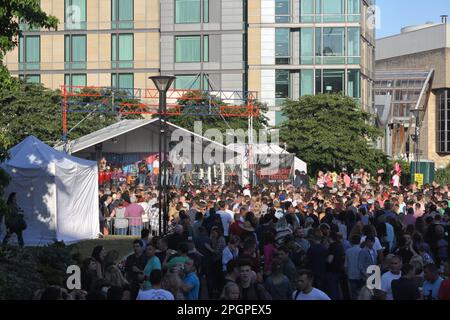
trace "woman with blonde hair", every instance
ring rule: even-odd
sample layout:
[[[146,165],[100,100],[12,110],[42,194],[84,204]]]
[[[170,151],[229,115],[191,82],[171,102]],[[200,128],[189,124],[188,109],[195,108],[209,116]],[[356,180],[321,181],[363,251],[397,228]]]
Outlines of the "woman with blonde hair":
[[[240,290],[238,285],[234,282],[228,282],[224,287],[223,291],[221,295],[221,300],[239,300],[240,298]]]
[[[124,290],[123,297],[124,300],[130,300],[131,294],[130,287],[129,283],[125,278],[118,267],[115,265],[110,265],[106,270],[104,275],[104,279],[106,280],[111,287],[119,287],[123,289]]]

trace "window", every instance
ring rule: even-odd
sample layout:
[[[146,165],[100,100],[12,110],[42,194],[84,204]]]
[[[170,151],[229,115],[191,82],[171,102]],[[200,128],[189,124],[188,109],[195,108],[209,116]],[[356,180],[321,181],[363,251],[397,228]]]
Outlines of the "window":
[[[77,87],[85,87],[87,82],[86,79],[86,74],[65,74],[65,84],[66,86]],[[67,88],[67,91],[71,92],[72,90],[80,92],[82,88]]]
[[[318,23],[323,22],[325,23],[330,22],[359,22],[361,18],[361,0],[300,0],[300,22],[312,23],[314,21]]]
[[[203,22],[205,23],[209,23],[209,0],[203,0]]]
[[[65,29],[70,30],[75,30],[86,29],[86,0],[65,0]]]
[[[300,64],[314,64],[314,29],[312,28],[301,28],[300,31]]]
[[[275,89],[276,106],[284,105],[283,104],[286,98],[289,98],[290,94],[290,75],[289,70],[276,70]]]
[[[200,90],[201,88],[200,84],[201,84],[200,78],[202,78],[200,76],[196,75],[178,75],[176,76],[175,85],[175,89],[177,89]]]
[[[201,0],[175,0],[175,23],[201,23]]]
[[[86,35],[65,35],[65,69],[86,69]]]
[[[112,0],[111,5],[111,10],[112,14],[111,18],[112,22],[112,28],[123,29],[132,29],[134,26],[133,22],[134,18],[134,0]]]
[[[275,22],[278,23],[289,23],[291,22],[290,9],[290,0],[276,0],[275,3]]]
[[[175,62],[202,62],[200,61],[209,62],[209,36],[203,36],[203,49],[202,44],[201,36],[176,36],[175,39]]]
[[[348,28],[347,31],[347,57],[348,55],[347,63],[350,64],[360,64],[360,29],[358,28]]]
[[[322,47],[322,40],[323,42],[322,35],[322,28],[316,28],[315,31],[315,53],[316,59],[315,63],[318,64],[322,64],[322,54],[323,56]]]
[[[345,71],[343,70],[323,70],[323,77],[322,81],[323,89],[323,93],[344,93],[345,75]]]
[[[311,70],[303,69],[305,70],[300,70],[300,96],[310,95],[314,95],[314,70],[310,69]]]
[[[132,74],[125,74],[120,73],[118,74],[112,74],[112,80],[111,78],[112,87],[122,89],[129,91],[131,95],[133,94],[134,82],[134,75]]]
[[[19,78],[25,82],[27,83],[40,84],[40,75],[19,75]]]
[[[209,82],[209,76],[206,74],[198,74],[194,75],[176,75],[175,85],[175,89],[188,90],[208,90],[210,89]]]
[[[203,61],[205,62],[209,62],[209,36],[204,36],[203,39]]]
[[[36,70],[40,69],[40,36],[23,36],[19,38],[19,70]]]
[[[347,83],[347,95],[354,98],[359,98],[361,97],[360,92],[360,70],[348,70],[347,73],[347,78],[348,76]]]
[[[345,21],[344,16],[344,0],[322,0],[323,10],[322,8],[323,16],[323,22],[343,22]]]
[[[436,131],[437,138],[437,152],[439,153],[450,154],[450,90],[442,90],[437,93],[436,99],[437,107],[437,133]]]
[[[345,38],[345,28],[323,28],[323,57],[324,55],[323,62],[325,64],[345,64],[344,54],[344,50],[345,46],[344,42]],[[358,43],[359,45],[359,38]]]
[[[306,23],[310,23],[314,22],[314,0],[301,0],[300,3],[300,21]]]
[[[280,125],[287,120],[289,119],[284,115],[282,111],[276,111],[275,114],[275,124],[276,126]]]
[[[113,34],[111,40],[111,52],[112,68],[133,68],[134,52],[134,41],[133,34]]]
[[[348,13],[347,17],[347,21],[350,22],[358,22],[360,21],[361,7],[360,8],[361,1],[359,0],[347,0],[347,13]]]
[[[288,28],[276,28],[275,32],[276,48],[276,64],[290,64],[290,29]]]

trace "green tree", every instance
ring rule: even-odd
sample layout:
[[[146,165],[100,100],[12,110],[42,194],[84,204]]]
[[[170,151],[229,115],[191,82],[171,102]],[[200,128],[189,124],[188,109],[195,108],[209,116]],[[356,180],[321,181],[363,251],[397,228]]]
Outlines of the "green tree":
[[[440,169],[436,170],[436,177],[435,179],[438,184],[442,186],[449,185],[450,183],[450,163],[447,167]]]
[[[10,179],[4,170],[0,169],[0,225],[2,222],[2,217],[6,214],[7,210],[6,202],[4,200],[4,191],[5,187],[9,184]],[[7,152],[10,146],[11,146],[10,137],[6,129],[0,126],[0,163],[7,159]]]
[[[8,88],[0,86],[0,103],[2,114],[0,118],[0,163],[6,159],[8,149],[17,144],[30,135],[33,135],[50,145],[60,142],[62,137],[62,122],[61,91],[48,89],[36,84],[28,84],[18,81],[18,85]],[[109,99],[104,99],[112,93],[105,91],[101,97],[77,97],[70,100],[77,103],[69,105],[69,109],[76,112],[69,112],[67,123],[69,130],[75,128],[69,134],[68,139],[72,140],[115,123],[120,117],[117,112],[117,106],[123,102],[137,103],[135,100],[127,99],[125,94],[120,95],[115,100],[114,106],[108,104]],[[4,188],[9,184],[9,176],[0,168],[0,222],[2,216],[8,212],[3,198]],[[140,116],[127,116],[123,118],[140,118]],[[100,111],[86,114],[85,110]]]
[[[58,21],[56,17],[48,15],[40,8],[40,0],[0,0],[0,87],[5,87],[10,88],[18,85],[16,78],[12,78],[2,62],[6,53],[12,50],[17,46],[18,40],[18,36],[21,35],[20,24],[21,22],[25,22],[32,28],[56,29]]]
[[[181,115],[168,117],[168,121],[193,132],[195,121],[202,121],[202,127],[203,131],[214,128],[220,130],[225,133],[229,129],[239,129],[248,130],[248,117],[240,116],[230,116],[224,117],[220,115],[220,108],[228,105],[221,100],[221,99],[209,96],[207,93],[194,90],[187,93],[177,101],[182,108]],[[253,128],[257,130],[265,128],[268,124],[268,120],[265,114],[268,106],[256,100],[253,104],[259,108],[259,117],[255,118]],[[247,105],[242,105],[242,109],[234,108],[226,109],[225,113],[234,114],[247,111]]]
[[[379,168],[386,168],[387,158],[381,151],[374,148],[372,142],[382,136],[382,132],[371,124],[371,115],[361,110],[354,99],[337,94],[326,95],[306,96],[296,101],[287,100],[282,110],[287,119],[280,127],[280,138],[288,144],[288,150],[295,154],[307,163],[313,172],[320,170],[349,168],[347,169],[363,168],[372,172]]]

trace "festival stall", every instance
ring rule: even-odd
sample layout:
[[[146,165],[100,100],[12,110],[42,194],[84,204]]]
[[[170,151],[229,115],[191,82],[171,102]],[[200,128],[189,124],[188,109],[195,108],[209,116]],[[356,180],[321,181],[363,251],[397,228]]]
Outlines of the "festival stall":
[[[9,151],[10,158],[0,165],[12,178],[5,192],[6,197],[13,192],[17,192],[17,204],[23,210],[27,228],[23,233],[25,245],[43,245],[51,243],[57,240],[72,243],[87,239],[94,239],[98,237],[99,227],[98,173],[97,163],[77,158],[58,151],[47,145],[34,136],[30,136]]]

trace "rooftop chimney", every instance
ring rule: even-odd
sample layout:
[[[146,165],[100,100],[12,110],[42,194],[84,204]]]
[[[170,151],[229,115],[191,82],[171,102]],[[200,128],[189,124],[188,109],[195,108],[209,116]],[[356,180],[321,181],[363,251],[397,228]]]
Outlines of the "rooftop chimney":
[[[448,22],[448,15],[441,15],[441,22],[445,24]]]

